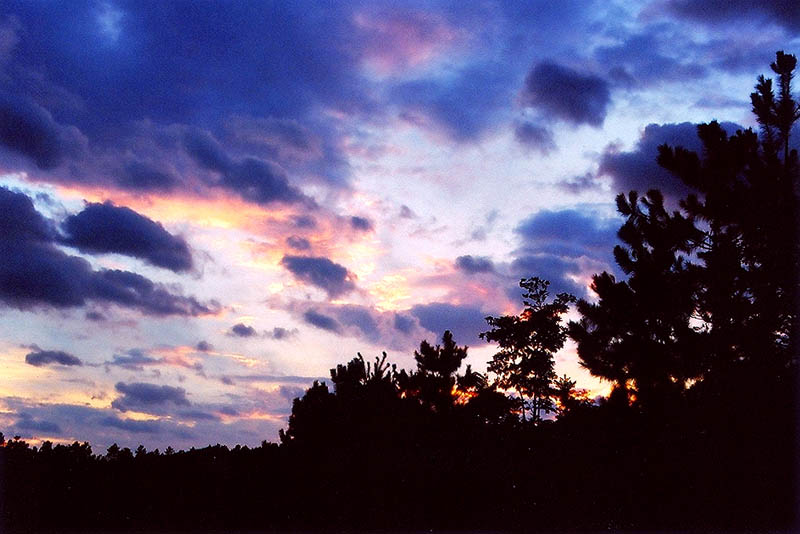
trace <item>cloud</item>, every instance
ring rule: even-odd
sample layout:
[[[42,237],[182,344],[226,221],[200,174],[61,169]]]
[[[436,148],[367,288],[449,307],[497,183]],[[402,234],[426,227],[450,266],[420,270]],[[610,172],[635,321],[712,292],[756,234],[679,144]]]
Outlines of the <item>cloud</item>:
[[[698,153],[702,152],[702,144],[697,135],[697,125],[689,122],[674,124],[649,124],[644,130],[633,150],[624,153],[613,147],[607,148],[601,156],[598,175],[610,176],[613,180],[613,187],[615,191],[626,193],[632,189],[643,193],[654,188],[661,190],[666,196],[682,198],[690,191],[680,180],[657,164],[658,146],[665,143],[673,147],[681,146]],[[720,125],[730,134],[743,128],[736,124],[727,122]]]
[[[164,405],[170,404],[178,406],[191,405],[186,396],[186,391],[182,388],[137,382],[127,384],[119,381],[114,388],[123,395],[112,401],[111,406],[116,409],[124,412],[130,410],[136,411],[140,410],[145,411],[156,409]]]
[[[202,340],[197,343],[196,348],[199,351],[204,352],[208,352],[212,350],[213,350],[213,346],[208,342],[204,340]]]
[[[486,314],[479,309],[471,306],[462,306],[441,302],[422,305],[417,305],[411,308],[410,313],[419,320],[421,326],[439,337],[446,330],[450,330],[453,334],[456,341],[461,344],[478,345],[485,343],[477,337],[479,333],[487,330],[487,324],[485,320]]]
[[[117,183],[124,188],[137,191],[167,192],[174,190],[178,185],[181,180],[170,172],[158,168],[150,163],[136,160],[133,160],[126,163],[123,168],[122,173],[117,179]]]
[[[111,361],[105,361],[105,365],[117,366],[132,370],[141,371],[145,366],[168,365],[187,368],[202,372],[203,366],[199,362],[190,360],[185,356],[181,354],[168,353],[164,356],[160,357],[154,357],[149,355],[140,349],[130,349],[124,354],[114,354]]]
[[[604,121],[610,101],[610,92],[608,84],[604,79],[592,74],[584,74],[552,62],[545,61],[537,64],[527,75],[520,99],[524,105],[531,106],[539,110],[547,117],[568,122],[576,125],[587,124],[599,127]]]
[[[62,351],[55,351],[37,350],[27,354],[25,358],[26,363],[38,367],[52,364],[56,364],[66,366],[82,366],[83,364],[81,360],[75,356]]]
[[[303,317],[304,321],[318,328],[337,333],[340,331],[340,326],[336,320],[330,316],[319,313],[313,310],[309,310],[303,313]]]
[[[69,155],[77,155],[85,141],[77,128],[58,125],[48,111],[37,104],[25,98],[16,97],[0,90],[0,144],[13,151],[29,158],[41,169],[51,169],[59,165]]]
[[[487,257],[482,257],[467,255],[457,257],[455,263],[456,268],[468,274],[485,273],[494,271],[494,266],[491,260]]]
[[[692,56],[685,47],[684,36],[678,36],[670,24],[662,24],[651,27],[646,27],[644,31],[627,36],[619,45],[597,47],[593,52],[596,61],[608,68],[610,78],[620,85],[640,87],[664,81],[687,81],[702,78],[708,75],[708,69],[692,60]]]
[[[515,250],[510,269],[519,279],[535,276],[551,281],[551,293],[568,292],[580,297],[585,296],[586,290],[582,282],[576,282],[574,277],[587,277],[599,268],[613,268],[612,250],[617,241],[616,232],[620,223],[619,219],[603,219],[590,212],[586,212],[579,209],[567,209],[558,211],[542,210],[526,218],[516,227],[515,232],[520,238],[520,247]],[[519,288],[515,287],[509,291],[509,296],[518,301],[520,294]]]
[[[373,228],[373,223],[368,219],[363,217],[355,216],[351,216],[350,219],[350,224],[352,228],[358,231],[371,231]]]
[[[451,76],[443,80],[427,78],[405,82],[397,85],[392,89],[390,100],[401,108],[400,117],[416,125],[440,131],[456,141],[463,142],[474,141],[497,125],[505,111],[513,100],[512,83],[515,76],[506,63],[491,61],[467,65]]]
[[[256,336],[257,334],[256,330],[252,327],[241,323],[236,323],[231,329],[229,335],[246,338]]]
[[[277,340],[281,340],[288,339],[294,336],[298,333],[297,329],[289,329],[281,327],[274,327],[271,333],[269,334],[271,338]]]
[[[355,289],[354,276],[344,267],[324,257],[288,256],[282,257],[281,264],[297,278],[326,291],[330,297],[335,297],[349,292]]]
[[[556,147],[552,132],[548,128],[529,122],[521,122],[516,125],[514,131],[516,140],[526,147],[545,155],[556,149]]]
[[[315,207],[315,202],[290,184],[285,171],[276,164],[272,162],[249,156],[239,160],[229,157],[220,144],[208,132],[198,131],[189,131],[184,140],[186,150],[199,166],[216,173],[221,177],[217,180],[208,180],[209,185],[224,188],[237,194],[244,200],[259,204],[269,204],[275,202],[304,204],[309,207]]]
[[[755,21],[765,21],[781,26],[790,31],[796,32],[800,30],[800,11],[795,0],[771,0],[760,2],[749,0],[706,0],[700,3],[689,0],[669,0],[663,4],[667,11],[678,16],[706,24],[718,25],[739,21],[751,23]]]
[[[219,306],[216,302],[202,303],[193,298],[178,295],[142,276],[128,271],[103,269],[95,272],[86,260],[66,254],[54,246],[48,222],[36,211],[31,200],[25,195],[0,187],[0,218],[0,229],[10,228],[9,232],[0,235],[0,302],[12,307],[27,310],[39,306],[47,306],[59,308],[83,306],[90,300],[101,301],[135,309],[147,315],[186,315],[193,316],[217,313]]]
[[[517,226],[515,232],[523,238],[525,247],[556,252],[564,256],[577,256],[601,253],[613,247],[616,242],[616,226],[578,209],[565,209],[558,211],[542,210],[528,217]]]
[[[105,365],[110,365],[119,366],[131,370],[140,370],[147,365],[154,365],[160,363],[159,359],[148,356],[142,350],[136,349],[132,349],[126,352],[128,353],[122,355],[118,354],[114,354],[111,361],[107,361]]]
[[[184,239],[167,232],[162,225],[126,207],[119,207],[107,202],[102,204],[96,203],[89,204],[79,213],[66,218],[60,227],[66,235],[62,242],[83,252],[94,253],[116,253],[136,257],[156,266],[166,268],[175,272],[186,271],[192,268],[192,257],[188,246]]]
[[[311,246],[309,240],[298,236],[291,236],[286,239],[286,244],[291,248],[295,250],[301,251],[305,251],[310,250]]]
[[[145,433],[146,434],[158,434],[161,430],[161,425],[158,421],[148,420],[141,420],[121,419],[115,416],[107,416],[99,419],[97,423],[104,427],[109,427],[137,434]]]
[[[21,418],[15,422],[15,427],[24,430],[32,431],[49,435],[58,435],[62,434],[62,430],[58,424],[50,421],[34,419],[25,414],[21,414]]]

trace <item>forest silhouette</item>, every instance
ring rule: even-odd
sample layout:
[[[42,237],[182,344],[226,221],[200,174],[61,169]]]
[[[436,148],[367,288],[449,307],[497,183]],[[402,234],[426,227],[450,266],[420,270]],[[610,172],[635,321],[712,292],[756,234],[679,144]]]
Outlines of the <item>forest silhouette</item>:
[[[657,190],[619,194],[616,208],[625,219],[613,254],[624,278],[605,272],[593,276],[594,301],[548,292],[548,282],[534,276],[522,280],[523,308],[518,315],[487,317],[487,330],[479,336],[498,347],[485,375],[461,366],[468,352],[446,330],[439,345],[423,341],[414,355],[417,368],[405,371],[387,362],[386,353],[370,362],[361,355],[331,370],[330,385],[316,381],[293,405],[287,430],[280,432],[280,442],[253,447],[216,445],[187,451],[111,448],[96,455],[88,444],[31,446],[17,437],[0,443],[0,516],[6,531],[75,530],[339,529],[656,530],[791,531],[798,519],[797,407],[799,316],[798,157],[789,137],[800,116],[800,106],[791,93],[796,57],[779,51],[771,66],[778,80],[759,77],[750,101],[761,131],[743,130],[729,136],[716,121],[697,127],[703,153],[665,145],[653,157],[692,192],[682,199],[667,199]],[[592,374],[614,385],[608,399],[590,400],[568,376],[556,376],[553,357],[569,338],[576,342],[580,363]],[[580,319],[566,323],[563,316],[574,305]]]

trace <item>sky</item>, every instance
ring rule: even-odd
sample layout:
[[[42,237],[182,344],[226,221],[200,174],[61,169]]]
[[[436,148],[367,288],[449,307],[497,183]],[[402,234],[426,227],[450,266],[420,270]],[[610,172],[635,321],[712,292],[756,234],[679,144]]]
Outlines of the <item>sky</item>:
[[[479,339],[487,315],[516,314],[522,309],[518,281],[534,275],[551,281],[550,290],[589,299],[592,274],[615,269],[612,252],[620,223],[613,200],[617,192],[660,188],[674,201],[685,189],[655,164],[656,146],[665,143],[699,149],[694,125],[718,119],[728,131],[755,126],[748,99],[758,74],[766,74],[777,50],[800,53],[800,11],[792,1],[715,0],[464,2],[429,1],[47,2],[5,0],[0,7],[0,432],[35,442],[89,441],[99,453],[110,445],[185,448],[217,443],[258,445],[286,426],[293,398],[359,352],[370,360],[385,350],[399,367],[410,369],[421,339],[436,342],[446,328],[470,351],[466,362],[482,371],[496,349]],[[572,343],[556,357],[556,372],[571,376],[594,397],[609,390],[580,367]]]

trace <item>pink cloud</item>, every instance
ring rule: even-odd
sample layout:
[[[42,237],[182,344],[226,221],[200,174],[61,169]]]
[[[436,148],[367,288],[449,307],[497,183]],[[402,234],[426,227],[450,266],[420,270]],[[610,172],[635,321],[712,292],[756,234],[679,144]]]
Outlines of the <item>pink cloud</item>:
[[[394,75],[413,68],[422,66],[436,59],[452,48],[460,39],[460,32],[446,23],[443,18],[435,14],[420,12],[392,13],[394,14],[360,12],[354,16],[354,23],[363,34],[359,40],[360,54],[366,66],[380,75]]]

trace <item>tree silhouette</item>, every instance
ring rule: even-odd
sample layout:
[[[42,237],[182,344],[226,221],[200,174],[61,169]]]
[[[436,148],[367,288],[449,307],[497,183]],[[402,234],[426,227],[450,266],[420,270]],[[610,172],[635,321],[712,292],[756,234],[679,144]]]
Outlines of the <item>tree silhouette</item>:
[[[700,368],[690,355],[695,355],[699,336],[691,321],[694,315],[694,272],[687,266],[686,257],[700,236],[692,221],[676,212],[670,214],[664,206],[664,199],[658,191],[652,190],[641,200],[635,192],[617,197],[617,210],[628,218],[617,234],[626,246],[615,246],[614,257],[629,279],[620,282],[607,272],[594,276],[591,288],[598,296],[597,303],[581,300],[576,304],[582,319],[570,323],[569,334],[577,342],[580,361],[592,374],[615,382],[616,394],[625,399],[631,391],[639,405],[654,407],[661,405],[686,387],[687,381],[698,376]]]
[[[481,338],[498,343],[500,349],[494,356],[488,367],[497,377],[497,386],[503,389],[512,389],[519,393],[522,419],[525,419],[525,397],[529,397],[533,423],[539,423],[542,414],[554,411],[552,384],[556,377],[553,356],[566,342],[566,329],[561,323],[561,317],[575,298],[565,293],[558,294],[552,302],[548,303],[548,281],[535,277],[520,280],[520,287],[524,289],[523,298],[524,310],[517,316],[486,317],[487,322],[492,329],[480,334]]]
[[[442,344],[433,346],[426,341],[421,342],[419,350],[414,352],[417,369],[408,374],[404,369],[398,375],[398,385],[407,396],[418,399],[422,405],[440,413],[450,410],[454,404],[454,395],[458,378],[456,373],[467,354],[467,346],[459,347],[454,340],[451,331],[445,331],[442,338]],[[479,378],[473,375],[469,369],[470,378],[466,381],[476,382]],[[466,379],[461,377],[462,382]]]

